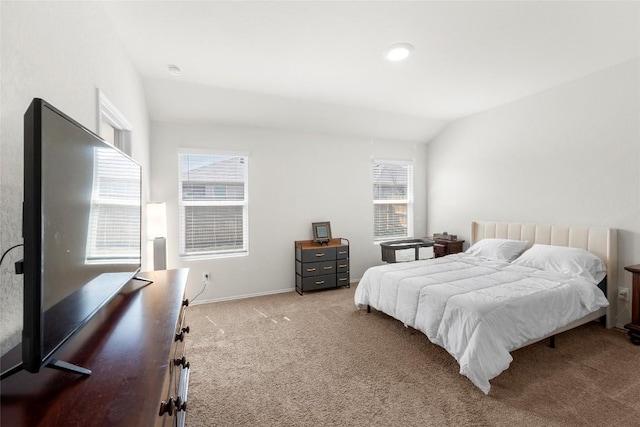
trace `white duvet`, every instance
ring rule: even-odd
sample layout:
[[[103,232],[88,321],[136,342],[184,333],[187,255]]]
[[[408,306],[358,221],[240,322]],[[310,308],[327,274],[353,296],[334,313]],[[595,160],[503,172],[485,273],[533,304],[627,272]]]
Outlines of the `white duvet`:
[[[608,301],[597,286],[584,279],[498,261],[492,261],[461,253],[445,257],[413,262],[382,265],[368,269],[358,284],[355,294],[355,304],[359,309],[369,305],[424,333],[430,340],[446,349],[460,363],[460,373],[467,377],[487,395],[490,389],[489,381],[507,368],[512,360],[510,352],[530,340],[541,338],[555,330],[608,305]]]

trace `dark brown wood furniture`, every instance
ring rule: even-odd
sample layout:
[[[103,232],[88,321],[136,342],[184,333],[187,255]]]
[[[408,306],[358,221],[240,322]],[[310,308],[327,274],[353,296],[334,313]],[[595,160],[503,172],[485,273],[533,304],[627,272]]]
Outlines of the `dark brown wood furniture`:
[[[640,345],[640,264],[634,265],[623,267],[628,271],[632,273],[632,321],[624,326],[628,331],[628,334],[632,343],[636,345]]]
[[[342,238],[335,238],[324,244],[315,243],[313,240],[295,241],[295,289],[301,295],[306,291],[333,288],[344,286],[349,287],[349,240]]]
[[[461,252],[462,252],[464,240],[450,239],[440,239],[433,237],[434,245],[433,244],[434,251],[434,257],[440,257]]]
[[[21,371],[3,380],[1,384],[0,411],[3,426],[174,426],[184,422],[188,380],[189,364],[184,358],[184,337],[189,329],[184,323],[185,309],[188,304],[183,298],[188,275],[188,269],[144,273],[139,276],[154,280],[150,285],[134,279],[74,337],[56,354],[60,359],[92,370],[90,377],[45,368],[37,374]],[[21,359],[21,348],[18,346],[2,357],[0,363],[4,366]],[[161,405],[166,413],[160,416]]]

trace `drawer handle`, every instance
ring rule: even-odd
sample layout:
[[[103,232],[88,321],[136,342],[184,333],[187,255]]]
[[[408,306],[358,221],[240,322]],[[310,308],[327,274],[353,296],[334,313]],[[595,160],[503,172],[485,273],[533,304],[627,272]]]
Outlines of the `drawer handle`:
[[[339,278],[339,281],[347,281],[347,278]]]
[[[190,367],[190,362],[187,361],[184,355],[182,358],[178,359],[174,359],[174,365],[177,366],[181,366],[186,369],[189,369]]]
[[[315,256],[317,257],[321,257],[325,255],[324,253],[316,253]]]
[[[182,411],[186,411],[187,409],[187,402],[185,401],[183,402],[181,397],[177,397],[175,401],[175,406],[176,412]]]
[[[321,285],[325,283],[325,281],[323,280],[321,281],[316,281],[315,284],[317,285]]]
[[[310,272],[316,271],[316,268],[306,268],[308,269],[305,271]]]
[[[332,270],[333,266],[326,266],[322,269],[327,270]]]
[[[173,416],[174,406],[175,406],[174,399],[170,397],[167,402],[163,401],[161,401],[159,413],[159,417],[167,413],[171,416],[172,414]]]
[[[339,251],[338,254],[345,254],[348,252],[346,251]]]
[[[343,265],[338,265],[338,268],[345,268],[348,266],[345,264]]]
[[[176,334],[175,337],[174,341],[176,342],[178,341],[182,342],[184,341],[185,333],[188,334],[190,331],[190,327],[188,326],[182,328],[180,333]]]

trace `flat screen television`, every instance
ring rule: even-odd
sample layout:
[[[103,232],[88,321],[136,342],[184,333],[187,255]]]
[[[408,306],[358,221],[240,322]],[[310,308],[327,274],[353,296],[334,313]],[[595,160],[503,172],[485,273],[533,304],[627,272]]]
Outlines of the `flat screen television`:
[[[54,355],[67,342],[139,272],[141,263],[141,166],[131,158],[44,100],[35,98],[24,115],[24,194],[23,217],[24,257],[24,301],[22,341],[22,368],[35,373],[45,366],[89,375],[91,370],[57,360]]]

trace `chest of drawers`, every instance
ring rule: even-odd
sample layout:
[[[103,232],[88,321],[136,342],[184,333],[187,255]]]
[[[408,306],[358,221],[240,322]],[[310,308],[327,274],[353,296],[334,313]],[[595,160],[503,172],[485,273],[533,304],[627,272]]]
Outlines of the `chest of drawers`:
[[[307,291],[332,288],[343,286],[349,287],[349,240],[342,238],[335,238],[322,245],[309,240],[295,241],[295,289],[301,295]]]
[[[20,371],[2,381],[0,401],[1,426],[26,426],[56,427],[61,426],[101,426],[116,427],[144,426],[169,427],[184,426],[187,407],[187,397],[190,365],[186,358],[185,343],[189,329],[185,316],[188,301],[184,298],[189,269],[147,272],[140,274],[154,283],[147,284],[133,280],[57,353],[60,358],[73,364],[91,368],[92,374],[85,377],[47,368],[36,374]],[[1,366],[11,366],[21,358],[21,347],[17,346],[2,357]]]

